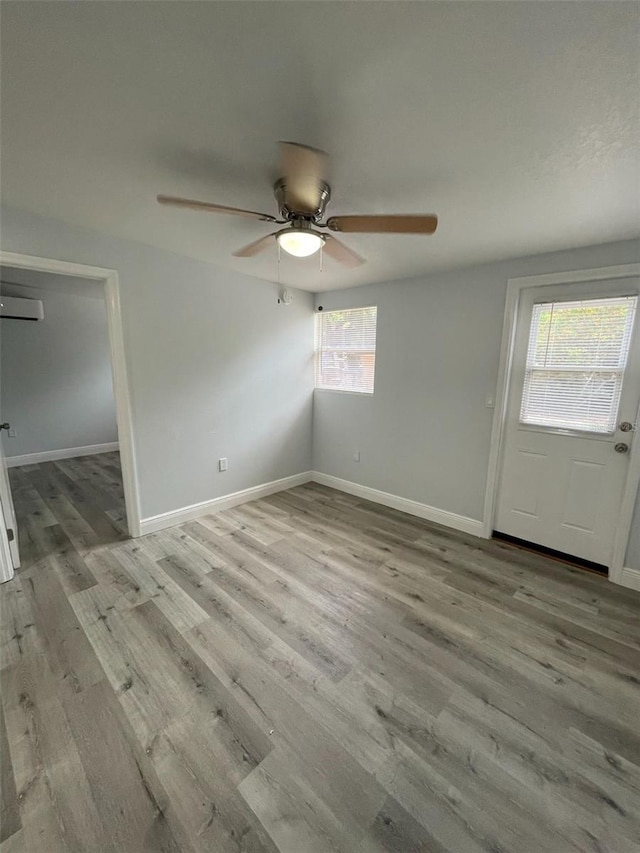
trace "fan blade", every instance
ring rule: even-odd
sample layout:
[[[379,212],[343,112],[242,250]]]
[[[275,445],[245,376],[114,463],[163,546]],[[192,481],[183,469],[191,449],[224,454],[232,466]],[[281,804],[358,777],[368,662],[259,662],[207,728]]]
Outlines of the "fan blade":
[[[292,209],[302,214],[314,214],[319,206],[323,188],[327,183],[328,163],[328,155],[324,151],[299,144],[290,142],[280,142],[281,164],[281,173],[280,177],[286,180],[287,202]]]
[[[266,249],[270,244],[275,236],[275,232],[274,232],[251,243],[232,253],[236,257],[251,257]]]
[[[349,215],[332,217],[327,220],[327,226],[330,230],[345,233],[389,233],[412,234],[432,234],[437,230],[438,218],[434,215]]]
[[[323,247],[323,252],[344,265],[350,267],[356,267],[366,262],[363,258],[343,243],[332,236],[326,235]]]
[[[211,212],[216,212],[253,218],[263,221],[278,222],[276,217],[266,214],[248,210],[224,206],[206,202],[182,198],[163,195],[157,195],[157,201],[161,204],[170,205]]]

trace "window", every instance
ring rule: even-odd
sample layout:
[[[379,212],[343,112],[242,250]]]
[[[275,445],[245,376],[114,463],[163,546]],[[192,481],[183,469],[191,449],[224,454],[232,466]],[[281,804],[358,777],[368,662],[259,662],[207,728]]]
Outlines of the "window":
[[[317,313],[315,331],[315,358],[316,388],[366,393],[373,393],[375,365],[377,308],[374,306],[362,308]]]
[[[520,417],[520,423],[606,434],[615,432],[623,379],[632,333],[637,296],[613,298],[591,299],[579,301],[534,304],[530,332]]]

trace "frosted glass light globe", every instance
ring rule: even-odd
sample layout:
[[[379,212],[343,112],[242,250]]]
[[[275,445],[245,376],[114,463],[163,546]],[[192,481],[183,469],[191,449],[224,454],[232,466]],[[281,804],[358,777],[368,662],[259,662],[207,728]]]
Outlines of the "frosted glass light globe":
[[[276,237],[281,248],[291,255],[298,257],[307,257],[313,254],[319,250],[323,242],[322,238],[314,232],[300,229],[292,229],[281,233]]]

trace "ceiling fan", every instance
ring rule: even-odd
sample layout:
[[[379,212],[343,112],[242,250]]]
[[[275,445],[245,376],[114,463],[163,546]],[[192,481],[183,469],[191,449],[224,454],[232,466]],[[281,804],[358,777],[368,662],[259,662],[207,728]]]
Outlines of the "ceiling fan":
[[[327,181],[328,169],[328,155],[323,151],[296,143],[280,142],[281,162],[280,176],[273,188],[281,218],[253,211],[188,199],[163,195],[156,196],[159,203],[204,211],[249,217],[262,221],[286,226],[245,246],[232,254],[237,257],[251,257],[271,246],[274,237],[283,250],[297,257],[311,256],[322,247],[325,253],[346,266],[355,267],[365,262],[363,258],[335,237],[334,233],[363,233],[434,234],[439,219],[434,215],[358,215],[332,216],[322,223],[331,195],[331,187]],[[327,229],[328,234],[317,229]]]

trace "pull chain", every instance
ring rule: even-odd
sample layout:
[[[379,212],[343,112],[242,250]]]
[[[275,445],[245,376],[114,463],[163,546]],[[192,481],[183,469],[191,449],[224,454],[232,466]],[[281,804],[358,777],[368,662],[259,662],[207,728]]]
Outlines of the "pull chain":
[[[280,270],[281,252],[281,248],[279,242],[277,242],[277,282],[279,286],[281,282],[280,277]]]

